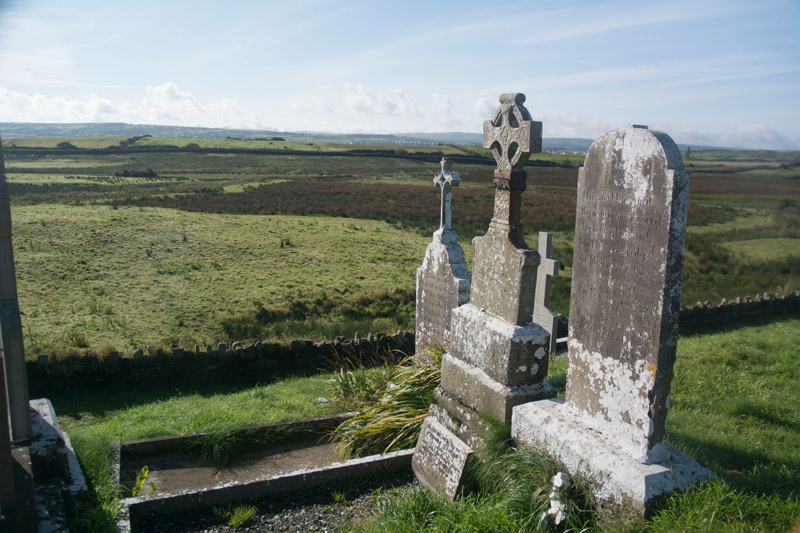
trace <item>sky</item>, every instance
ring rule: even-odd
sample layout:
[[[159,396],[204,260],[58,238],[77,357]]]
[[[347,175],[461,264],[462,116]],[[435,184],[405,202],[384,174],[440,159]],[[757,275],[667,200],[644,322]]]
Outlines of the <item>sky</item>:
[[[523,92],[527,97],[525,106],[543,125],[544,137],[594,137],[617,126],[636,123],[669,133],[678,143],[763,149],[800,150],[800,0],[556,1],[386,1],[310,0],[214,1],[0,0],[0,122],[108,122],[346,133],[481,132],[483,121],[492,117],[501,92]]]

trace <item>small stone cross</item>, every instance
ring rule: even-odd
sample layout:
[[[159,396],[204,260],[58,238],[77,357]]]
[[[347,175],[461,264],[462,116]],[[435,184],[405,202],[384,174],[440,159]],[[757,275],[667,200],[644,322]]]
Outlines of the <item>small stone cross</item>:
[[[521,168],[528,159],[531,152],[540,150],[535,134],[532,130],[533,121],[527,109],[522,105],[525,101],[525,95],[521,93],[504,93],[498,98],[501,104],[496,113],[494,119],[484,121],[483,148],[490,148],[497,163],[497,169],[501,171],[508,171]]]
[[[538,251],[542,260],[538,267],[534,307],[533,322],[541,326],[550,333],[550,352],[554,352],[556,348],[558,319],[557,314],[550,307],[550,293],[552,278],[558,275],[559,267],[559,262],[551,258],[552,248],[552,234],[548,232],[539,232]]]
[[[438,185],[442,187],[441,196],[440,219],[440,229],[452,230],[451,217],[451,187],[455,187],[459,185],[460,181],[460,174],[451,171],[452,164],[450,160],[442,157],[441,164],[442,170],[440,174],[434,176],[433,181],[434,185]]]

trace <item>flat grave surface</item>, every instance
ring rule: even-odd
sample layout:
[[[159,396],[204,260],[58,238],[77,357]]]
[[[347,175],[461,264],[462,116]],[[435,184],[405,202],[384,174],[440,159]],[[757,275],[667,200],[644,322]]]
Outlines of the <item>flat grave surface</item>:
[[[149,473],[142,491],[143,496],[150,490],[150,482],[156,482],[156,489],[153,494],[173,493],[185,490],[196,490],[236,481],[240,483],[265,479],[284,473],[329,465],[340,460],[333,443],[321,443],[316,439],[281,446],[270,450],[266,453],[260,450],[243,454],[224,467],[219,468],[210,460],[186,453],[175,453],[141,456],[127,458],[123,456],[121,468],[121,484],[130,490],[144,466],[148,467]]]

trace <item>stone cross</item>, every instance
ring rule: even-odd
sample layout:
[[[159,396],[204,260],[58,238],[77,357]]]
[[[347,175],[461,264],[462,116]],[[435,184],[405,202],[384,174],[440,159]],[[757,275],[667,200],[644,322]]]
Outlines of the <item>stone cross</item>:
[[[569,325],[569,368],[565,400],[533,402],[514,409],[511,434],[517,441],[543,448],[572,472],[586,475],[601,503],[613,503],[645,515],[660,497],[684,488],[713,474],[693,459],[664,443],[670,389],[676,352],[690,175],[684,169],[680,152],[669,135],[633,125],[606,132],[593,143],[579,172]]]
[[[520,220],[521,195],[525,188],[526,172],[521,168],[532,150],[541,145],[541,123],[533,121],[523,105],[524,94],[502,94],[495,119],[484,124],[485,145],[493,150],[497,163],[495,174],[495,213],[486,234],[473,240],[473,273],[469,302],[451,310],[449,350],[442,357],[441,383],[434,393],[434,402],[422,427],[411,466],[421,484],[431,490],[441,491],[452,499],[469,486],[469,476],[465,466],[481,434],[486,431],[485,414],[501,422],[509,422],[513,407],[529,401],[556,396],[556,390],[545,381],[548,365],[548,333],[540,326],[531,322],[539,254],[525,245]]]
[[[552,277],[557,276],[559,269],[559,261],[551,258],[552,248],[552,234],[548,232],[539,232],[538,250],[541,260],[537,273],[537,278],[533,318],[533,322],[541,326],[550,333],[550,354],[556,351],[557,337],[558,315],[550,307],[550,294]]]
[[[510,171],[514,169],[520,169],[528,159],[531,153],[541,151],[541,123],[533,122],[530,114],[522,104],[526,101],[523,93],[506,93],[499,97],[500,105],[493,119],[484,122],[483,147],[491,149],[499,171]],[[534,128],[538,124],[538,132]]]
[[[452,164],[450,160],[443,157],[441,161],[441,173],[434,176],[433,183],[441,187],[440,227],[448,230],[452,230],[451,215],[451,187],[457,187],[460,182],[460,174],[452,172]]]
[[[451,162],[443,157],[441,164],[441,173],[433,177],[433,183],[441,187],[440,227],[433,235],[432,240],[427,247],[423,263],[417,271],[416,280],[415,354],[423,359],[427,358],[426,348],[438,344],[446,349],[450,342],[451,311],[469,301],[471,277],[462,248],[458,242],[458,235],[452,230],[451,217],[451,187],[459,185],[460,177],[458,173],[452,172]]]

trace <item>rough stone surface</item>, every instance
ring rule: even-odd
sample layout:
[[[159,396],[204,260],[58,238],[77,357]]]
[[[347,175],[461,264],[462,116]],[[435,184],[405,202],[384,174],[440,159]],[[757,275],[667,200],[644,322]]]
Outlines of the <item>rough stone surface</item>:
[[[525,98],[523,94],[509,93],[500,96],[500,105],[494,119],[484,124],[484,146],[492,149],[497,165],[494,175],[495,197],[494,214],[486,234],[473,240],[473,277],[470,289],[470,302],[452,310],[450,325],[450,346],[442,361],[441,382],[417,443],[414,459],[414,471],[421,483],[432,491],[443,491],[452,499],[469,483],[469,475],[465,470],[466,460],[479,435],[487,426],[480,418],[488,415],[501,422],[510,421],[513,406],[537,399],[555,396],[556,392],[544,379],[547,373],[549,336],[541,327],[531,323],[539,253],[526,247],[520,221],[521,194],[524,190],[527,176],[522,167],[532,151],[541,149],[541,123],[535,123],[523,105]]]
[[[467,488],[468,481],[465,475],[465,467],[470,456],[473,452],[471,448],[442,425],[434,418],[429,416],[425,420],[421,429],[419,440],[412,459],[412,467],[417,478],[423,486],[434,492],[441,491],[452,501],[459,493]]]
[[[451,187],[458,185],[460,178],[457,173],[452,172],[449,160],[442,159],[442,173],[434,177],[434,184],[441,186],[442,191],[440,228],[433,234],[432,242],[428,245],[422,266],[417,270],[416,285],[415,353],[420,354],[430,345],[438,344],[447,349],[450,342],[450,327],[452,310],[469,302],[471,277],[462,248],[458,242],[458,237],[451,227]]]
[[[548,362],[547,354],[548,334],[538,325],[531,323],[522,326],[510,323],[487,311],[480,309],[472,304],[467,304],[453,311],[453,337],[450,354],[459,359],[482,370],[493,379],[503,384],[518,385],[541,381],[546,377]]]
[[[481,369],[457,359],[449,354],[445,354],[442,361],[441,378],[441,389],[455,397],[462,403],[477,412],[490,415],[499,421],[510,421],[513,407],[528,402],[556,396],[557,392],[546,380],[517,385],[504,384],[491,378]]]
[[[617,434],[633,454],[644,455],[664,438],[668,398],[676,349],[688,202],[689,174],[684,170],[680,151],[669,136],[640,127],[628,126],[605,133],[593,143],[579,176],[569,340],[570,364],[566,396],[574,409],[593,419],[593,427]]]
[[[549,399],[522,405],[514,409],[512,421],[512,435],[517,441],[540,448],[565,465],[572,474],[579,473],[588,480],[601,506],[622,507],[633,513],[646,516],[651,508],[660,498],[678,490],[683,490],[713,476],[712,472],[687,455],[663,443],[652,450],[648,460],[644,462],[626,452],[616,435],[600,432],[586,425],[569,410],[562,400]]]
[[[658,497],[686,487],[712,474],[692,459],[663,444],[669,393],[676,347],[689,180],[676,145],[667,135],[638,126],[627,126],[605,133],[593,143],[579,176],[569,333],[569,366],[566,401],[537,401],[514,409],[511,434],[521,442],[545,449],[574,472],[589,475],[599,499],[613,502],[645,515]]]

